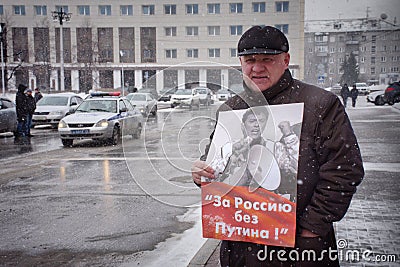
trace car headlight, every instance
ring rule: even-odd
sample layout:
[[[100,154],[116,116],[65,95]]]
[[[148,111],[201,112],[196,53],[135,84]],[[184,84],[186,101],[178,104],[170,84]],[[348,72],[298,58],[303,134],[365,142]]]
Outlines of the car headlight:
[[[101,120],[94,125],[94,127],[108,127],[109,123],[107,120],[103,119],[104,120]]]
[[[58,124],[58,128],[67,128],[68,126],[62,119]]]
[[[48,114],[50,115],[63,115],[63,111],[53,111]]]

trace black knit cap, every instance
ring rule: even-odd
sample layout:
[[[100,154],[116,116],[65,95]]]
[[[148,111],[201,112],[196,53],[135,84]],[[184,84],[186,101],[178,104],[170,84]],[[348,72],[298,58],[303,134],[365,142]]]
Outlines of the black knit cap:
[[[240,56],[244,55],[259,54],[278,54],[289,51],[289,43],[286,37],[279,29],[269,26],[262,27],[258,26],[254,26],[243,34],[238,43],[238,55]]]

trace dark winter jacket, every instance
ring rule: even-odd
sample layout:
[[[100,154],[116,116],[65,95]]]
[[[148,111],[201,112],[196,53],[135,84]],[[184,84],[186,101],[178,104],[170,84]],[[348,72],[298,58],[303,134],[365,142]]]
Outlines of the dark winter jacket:
[[[297,196],[297,229],[304,228],[322,237],[332,239],[333,233],[332,223],[341,219],[345,215],[353,195],[356,191],[356,186],[363,180],[364,172],[359,147],[348,117],[343,106],[338,98],[332,93],[315,86],[293,79],[288,69],[276,85],[261,93],[265,99],[258,97],[252,97],[253,93],[244,85],[245,91],[238,96],[234,96],[219,108],[218,112],[228,110],[246,109],[250,106],[263,105],[267,102],[271,105],[295,103],[304,103],[304,113],[300,139]],[[205,160],[206,154],[200,159]],[[212,139],[214,133],[212,133],[210,139]]]
[[[350,95],[350,91],[347,85],[344,85],[341,89],[341,90],[340,94],[343,99],[345,99],[349,97]]]
[[[354,88],[350,91],[351,98],[353,99],[357,99],[359,93],[358,89]]]
[[[35,102],[37,103],[42,97],[43,99],[43,95],[39,92],[36,92],[34,96]]]
[[[33,96],[31,95],[26,95],[27,112],[28,114],[33,115],[34,112],[36,108],[36,102]]]
[[[18,120],[20,120],[25,117],[28,113],[27,108],[27,98],[24,92],[27,87],[25,85],[21,84],[18,86],[18,90],[16,94],[16,109]]]

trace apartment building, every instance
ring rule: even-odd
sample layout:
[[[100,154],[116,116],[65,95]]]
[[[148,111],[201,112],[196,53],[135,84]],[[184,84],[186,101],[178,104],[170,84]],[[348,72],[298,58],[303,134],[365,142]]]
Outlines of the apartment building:
[[[120,88],[124,80],[125,86],[150,87],[159,90],[166,87],[183,87],[193,84],[207,85],[211,88],[228,87],[233,84],[241,83],[240,66],[236,50],[237,43],[242,33],[253,25],[274,25],[287,34],[290,44],[291,61],[290,69],[295,77],[303,79],[304,41],[304,0],[273,1],[221,0],[204,0],[178,1],[174,0],[100,1],[57,0],[29,1],[19,1],[3,0],[0,4],[1,22],[5,23],[7,32],[4,39],[6,56],[5,64],[8,77],[13,73],[12,78],[7,81],[7,88],[13,88],[21,82],[29,84],[32,88],[41,86],[55,90],[62,90],[60,77],[64,77],[64,90],[87,91],[91,89],[106,88]],[[53,20],[52,11],[71,13],[69,21]],[[63,57],[60,57],[60,32],[62,36]]]
[[[304,80],[309,83],[318,84],[324,87],[329,87],[339,82],[343,72],[341,69],[343,62],[353,53],[357,61],[359,69],[359,81],[371,84],[387,84],[400,79],[400,27],[394,23],[382,19],[372,18],[363,18],[350,20],[311,21],[305,22],[305,67]]]

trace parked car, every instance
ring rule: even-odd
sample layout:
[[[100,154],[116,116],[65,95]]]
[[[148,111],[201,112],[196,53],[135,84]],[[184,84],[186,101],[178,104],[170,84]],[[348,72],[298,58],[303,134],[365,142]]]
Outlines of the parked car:
[[[54,128],[57,128],[59,121],[64,117],[69,114],[74,112],[74,111],[83,100],[80,96],[74,93],[60,93],[56,94],[50,94],[44,95],[42,99],[37,102],[35,111],[32,118],[32,126],[43,125],[50,125]]]
[[[229,90],[225,89],[220,89],[217,93],[217,99],[220,101],[224,101],[228,100],[231,96],[231,94]]]
[[[400,82],[398,81],[391,84],[386,88],[385,93],[385,97],[389,105],[393,105],[395,103],[400,102]]]
[[[368,85],[365,83],[355,83],[357,90],[358,88],[359,94],[361,94],[366,95],[370,93],[370,89]],[[350,90],[352,89],[350,88],[349,88]]]
[[[383,90],[379,90],[381,91],[375,91],[367,95],[367,102],[369,102],[373,103],[378,106],[383,105],[387,102],[385,96],[384,97],[385,91]]]
[[[171,96],[176,92],[177,88],[165,88],[161,90],[159,94],[159,99],[157,100],[162,101],[166,102],[171,100]]]
[[[138,109],[134,108],[128,100],[117,96],[113,93],[103,93],[92,93],[92,97],[85,100],[79,105],[74,114],[68,115],[61,120],[58,125],[58,133],[64,146],[72,146],[74,140],[81,139],[87,139],[102,140],[114,145],[119,144],[122,134],[131,135],[135,138],[139,138],[142,130],[143,121],[143,117]]]
[[[194,106],[200,107],[200,95],[196,89],[178,89],[171,97],[171,107],[173,108],[177,106],[188,106],[191,108]]]
[[[340,94],[342,87],[340,84],[336,84],[334,85],[330,88],[330,90],[331,92],[337,95],[341,95]]]
[[[206,105],[207,106],[211,104],[212,103],[211,94],[211,90],[209,88],[205,87],[197,87],[193,88],[199,93],[199,95],[200,104]]]
[[[157,108],[158,110],[157,104],[157,100],[153,98],[153,96],[149,93],[131,93],[126,96],[126,97],[131,103],[134,106],[139,109],[144,116],[148,116],[151,113],[154,117],[157,113]]]
[[[158,99],[159,97],[159,95],[156,89],[154,88],[143,88],[141,89],[136,92],[141,93],[150,93],[152,95],[154,99]]]
[[[16,108],[14,103],[9,99],[5,97],[0,97],[0,133],[9,132],[13,132],[15,136],[17,129],[17,121]]]

